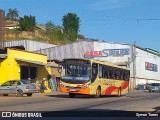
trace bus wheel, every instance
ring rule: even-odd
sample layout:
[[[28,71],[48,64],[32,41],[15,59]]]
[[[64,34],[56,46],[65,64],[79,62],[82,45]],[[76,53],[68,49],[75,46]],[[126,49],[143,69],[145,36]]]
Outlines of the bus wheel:
[[[75,94],[73,93],[69,93],[69,97],[71,98],[75,98]]]
[[[121,95],[121,88],[119,88],[118,91],[118,97],[122,96]]]
[[[101,96],[101,88],[99,86],[96,91],[95,99],[96,98],[100,98]]]

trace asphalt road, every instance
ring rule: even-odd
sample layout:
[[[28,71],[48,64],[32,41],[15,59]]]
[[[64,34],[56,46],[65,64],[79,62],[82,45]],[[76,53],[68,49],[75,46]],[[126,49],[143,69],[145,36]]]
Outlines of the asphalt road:
[[[91,96],[76,96],[76,98],[69,98],[67,94],[55,92],[51,93],[46,93],[40,94],[42,93],[36,93],[31,97],[23,96],[25,97],[7,96],[0,96],[0,111],[60,111],[64,110],[79,111],[111,111],[115,110],[126,111],[144,111],[148,112],[157,111],[160,109],[160,93],[150,93],[147,91],[131,91],[130,93],[124,96],[119,97],[113,96],[105,96],[101,98],[95,98]]]

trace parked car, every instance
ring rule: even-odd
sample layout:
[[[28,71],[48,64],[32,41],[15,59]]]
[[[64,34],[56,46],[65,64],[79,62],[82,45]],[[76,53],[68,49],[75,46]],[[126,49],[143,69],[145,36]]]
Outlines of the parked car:
[[[149,87],[149,92],[160,92],[160,83],[152,83]]]
[[[32,94],[36,92],[36,85],[31,83],[29,82],[31,81],[25,80],[10,80],[4,83],[0,86],[0,94],[4,94],[2,95],[7,96],[10,94],[15,94],[19,97],[22,97],[24,93],[25,94],[28,96],[32,96]]]

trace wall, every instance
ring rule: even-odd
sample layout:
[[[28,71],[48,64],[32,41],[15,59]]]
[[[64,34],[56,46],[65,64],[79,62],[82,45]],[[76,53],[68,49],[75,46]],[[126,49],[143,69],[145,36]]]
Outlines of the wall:
[[[42,54],[36,54],[32,52],[29,52],[21,50],[12,49],[8,49],[7,53],[8,57],[8,59],[10,59],[14,61],[15,61],[14,58],[18,58],[28,60],[37,61],[42,62],[47,64],[47,56]]]
[[[159,82],[160,84],[160,57],[158,56],[145,51],[138,48],[136,48],[136,71],[137,83],[135,84],[143,84],[147,82]],[[157,66],[157,71],[147,70],[146,71],[145,62],[150,62],[148,63],[156,64]]]
[[[54,62],[48,62],[48,64],[50,67],[51,71],[51,75],[55,77],[60,77],[60,73],[58,72],[59,66],[59,65]]]
[[[87,52],[96,51],[102,51],[105,49],[129,49],[129,54],[124,55],[120,56],[115,56],[111,55],[103,57],[101,57],[105,55],[103,54],[102,56],[94,57],[96,59],[100,59],[109,61],[115,63],[119,65],[128,65],[128,66],[130,69],[130,77],[131,75],[130,82],[130,88],[135,88],[137,84],[139,84],[149,82],[157,82],[157,79],[159,83],[160,81],[160,57],[141,49],[137,47],[136,48],[131,45],[127,44],[111,43],[104,42],[88,41],[82,41],[70,44],[69,44],[48,49],[45,49],[41,51],[44,55],[45,54],[48,56],[48,60],[57,59],[61,60],[65,58],[84,58],[84,54]],[[158,65],[158,70],[157,72],[151,71],[145,69],[145,62],[149,62]],[[133,60],[135,60],[135,64],[133,64]],[[109,50],[105,50],[109,53]],[[135,51],[135,55],[134,57],[134,53]],[[40,51],[36,51],[39,52],[41,52]]]
[[[78,42],[70,44],[59,46],[54,47],[52,48],[36,51],[38,53],[46,54],[48,56],[48,60],[51,60],[56,59],[61,60],[65,58],[84,58],[84,54],[86,51],[90,51],[94,50],[94,42],[82,41],[80,42]]]
[[[7,49],[7,58],[5,59],[1,59],[0,62],[0,75],[1,73],[0,79],[0,83],[3,83],[8,80],[19,79],[20,79],[20,66],[18,62],[18,61],[15,60],[15,58],[19,58],[21,59],[35,61],[42,62],[46,64],[47,64],[47,56],[41,54],[37,54],[29,52],[19,50],[11,49]],[[47,77],[48,73],[49,73],[49,69],[48,69],[44,66],[40,67],[38,67],[38,71],[40,68],[42,71],[43,72],[37,74],[40,75],[37,77],[43,76]]]
[[[0,76],[1,74],[0,79],[0,85],[5,82],[8,78],[8,74],[9,76],[8,71],[8,67],[9,69],[8,64],[8,59],[0,59]]]
[[[119,64],[124,64],[128,63],[129,59],[130,57],[131,59],[131,52],[130,45],[120,44],[116,43],[112,43],[98,42],[94,42],[94,51],[101,51],[105,49],[127,49],[125,48],[129,49],[128,53],[129,51],[128,55],[118,55],[114,56],[113,54],[109,55],[109,52],[111,50],[106,50],[106,52],[108,55],[109,56],[104,57],[100,57],[100,59],[108,61]],[[103,55],[105,56],[105,54]]]
[[[4,41],[5,29],[5,12],[2,10],[0,10],[0,46],[4,46],[4,42],[3,44]]]

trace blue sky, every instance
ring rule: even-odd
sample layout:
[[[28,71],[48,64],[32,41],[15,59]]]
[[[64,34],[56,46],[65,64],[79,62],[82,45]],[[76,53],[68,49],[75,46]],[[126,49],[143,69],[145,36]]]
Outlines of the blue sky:
[[[66,14],[70,12],[75,13],[79,16],[81,21],[80,30],[79,34],[83,34],[86,38],[90,38],[107,41],[108,42],[112,42],[127,43],[132,44],[135,40],[137,45],[146,48],[151,48],[155,50],[160,51],[160,12],[160,0],[0,0],[0,8],[8,12],[8,8],[16,8],[19,12],[20,16],[29,15],[35,16],[38,23],[44,24],[48,21],[51,20],[54,24],[58,25],[62,25],[62,17]]]

